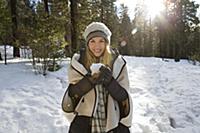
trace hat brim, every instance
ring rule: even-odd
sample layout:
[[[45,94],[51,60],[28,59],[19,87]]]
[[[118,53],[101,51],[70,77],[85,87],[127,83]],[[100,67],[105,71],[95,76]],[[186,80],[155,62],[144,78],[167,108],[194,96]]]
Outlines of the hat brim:
[[[95,37],[102,37],[106,40],[107,44],[109,42],[107,37],[105,33],[101,31],[93,31],[95,32],[91,32],[87,37],[86,39],[87,45],[91,39]]]

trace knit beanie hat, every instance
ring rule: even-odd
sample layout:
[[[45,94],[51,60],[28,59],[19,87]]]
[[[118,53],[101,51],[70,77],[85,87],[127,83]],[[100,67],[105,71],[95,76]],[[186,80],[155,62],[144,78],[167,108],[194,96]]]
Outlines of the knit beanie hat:
[[[89,41],[89,40],[93,38],[94,37],[103,37],[108,43],[110,46],[110,39],[112,34],[111,32],[105,24],[100,22],[93,22],[87,26],[83,34],[84,40],[85,38],[87,45]]]

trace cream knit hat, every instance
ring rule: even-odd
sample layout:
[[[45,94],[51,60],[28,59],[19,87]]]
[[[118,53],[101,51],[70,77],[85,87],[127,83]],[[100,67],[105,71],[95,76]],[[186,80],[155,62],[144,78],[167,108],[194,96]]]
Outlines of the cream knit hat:
[[[111,32],[105,24],[100,22],[93,22],[89,24],[86,28],[83,34],[84,40],[85,38],[87,45],[89,41],[89,40],[94,37],[101,37],[105,38],[105,39],[108,43],[110,46],[110,39],[112,34]]]

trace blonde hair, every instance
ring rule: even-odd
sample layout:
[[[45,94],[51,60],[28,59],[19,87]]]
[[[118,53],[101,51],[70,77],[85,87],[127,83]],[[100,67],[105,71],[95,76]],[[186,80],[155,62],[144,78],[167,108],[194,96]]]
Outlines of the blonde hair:
[[[89,49],[87,45],[86,48],[86,56],[84,60],[84,66],[87,67],[85,68],[89,70],[90,66],[94,63],[101,63],[111,68],[112,58],[112,56],[110,50],[110,45],[106,44],[106,46],[105,51],[104,51],[102,56],[97,58],[97,56],[96,58],[90,50]]]

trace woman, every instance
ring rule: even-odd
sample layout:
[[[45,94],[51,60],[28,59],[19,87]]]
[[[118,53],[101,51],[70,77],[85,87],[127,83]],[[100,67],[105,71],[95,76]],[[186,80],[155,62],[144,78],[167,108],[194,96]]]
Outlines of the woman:
[[[131,126],[132,114],[132,105],[131,98],[128,93],[129,83],[127,69],[125,60],[119,55],[110,50],[110,41],[111,33],[105,24],[98,22],[94,22],[87,26],[83,34],[86,41],[86,49],[84,53],[79,54],[75,54],[72,58],[71,64],[68,72],[69,80],[69,85],[63,99],[62,106],[63,110],[68,114],[72,114],[71,124],[69,129],[69,133],[129,133],[129,127]],[[99,67],[94,68],[95,64]]]

